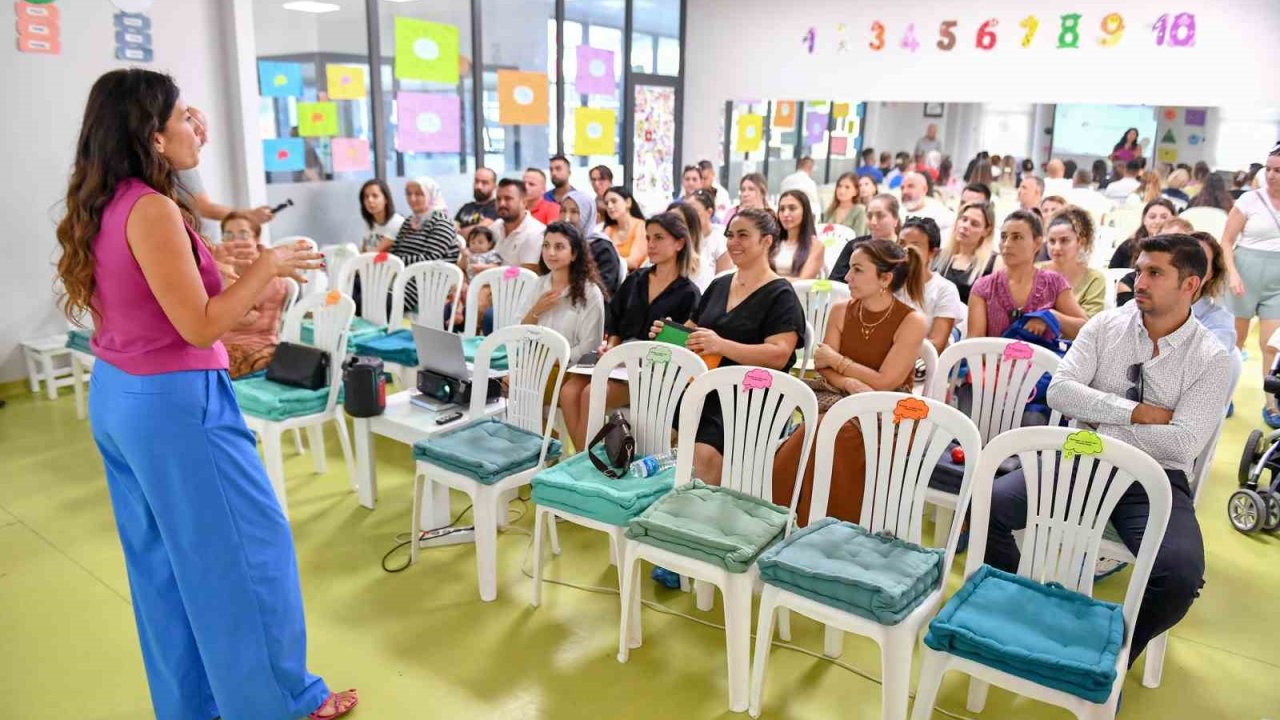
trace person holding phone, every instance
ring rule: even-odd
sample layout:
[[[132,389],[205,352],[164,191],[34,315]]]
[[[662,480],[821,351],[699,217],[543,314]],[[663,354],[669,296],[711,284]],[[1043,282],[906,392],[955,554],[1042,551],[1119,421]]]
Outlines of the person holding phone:
[[[623,342],[647,338],[649,329],[657,321],[665,319],[675,323],[687,322],[697,307],[701,295],[691,279],[697,264],[689,229],[683,216],[672,210],[654,216],[646,221],[646,248],[651,264],[629,275],[607,306],[605,316],[605,340],[597,350],[597,357]],[[561,388],[560,404],[570,436],[576,449],[585,449],[590,377],[575,373],[567,376]],[[606,401],[607,409],[624,405],[629,400],[627,384],[611,380]]]
[[[788,371],[795,362],[795,348],[805,341],[804,310],[790,282],[773,271],[771,261],[778,251],[783,231],[775,214],[767,208],[746,208],[738,211],[730,222],[727,234],[727,247],[737,269],[736,273],[715,279],[703,295],[694,317],[695,329],[689,335],[686,347],[704,358],[709,367],[745,365]],[[722,470],[724,438],[723,417],[718,397],[707,396],[697,433],[694,460],[694,476],[709,484],[719,484]],[[662,332],[664,322],[658,321],[649,329],[651,338]]]
[[[109,71],[95,82],[89,94],[66,197],[66,213],[57,227],[62,308],[70,319],[91,312],[94,320],[91,428],[101,455],[123,551],[154,711],[158,718],[332,719],[348,713],[359,701],[354,691],[331,693],[323,680],[307,671],[305,626],[297,566],[290,530],[239,408],[227,373],[228,355],[219,339],[250,310],[261,291],[277,276],[304,282],[303,272],[320,268],[321,256],[302,242],[263,249],[256,260],[242,268],[238,280],[224,290],[212,253],[191,225],[196,218],[176,191],[175,171],[197,167],[201,145],[193,119],[170,76],[138,68]]]

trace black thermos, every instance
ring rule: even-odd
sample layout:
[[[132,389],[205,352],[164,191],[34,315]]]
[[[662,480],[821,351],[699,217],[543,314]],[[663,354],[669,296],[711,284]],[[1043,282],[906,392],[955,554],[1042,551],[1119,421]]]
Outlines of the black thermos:
[[[347,415],[354,417],[370,417],[384,413],[386,402],[386,381],[383,371],[383,362],[380,358],[364,356],[352,356],[344,363],[343,374],[344,396],[344,408]]]

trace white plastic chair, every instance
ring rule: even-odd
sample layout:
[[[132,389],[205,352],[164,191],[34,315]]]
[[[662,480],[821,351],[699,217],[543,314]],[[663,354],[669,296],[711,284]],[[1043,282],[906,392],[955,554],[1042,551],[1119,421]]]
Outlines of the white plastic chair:
[[[335,421],[350,481],[354,490],[355,471],[350,439],[342,408],[337,402],[341,384],[342,366],[346,356],[350,322],[354,314],[355,304],[349,296],[341,295],[331,304],[327,295],[312,294],[297,302],[287,314],[282,341],[300,344],[302,319],[311,312],[314,332],[312,345],[329,354],[329,389],[325,408],[322,412],[275,421],[244,413],[245,424],[262,439],[266,470],[283,510],[288,514],[285,487],[281,437],[288,430],[306,428],[316,473],[323,474],[326,470],[326,457],[323,430],[324,422]]]
[[[422,460],[416,462],[411,540],[411,564],[417,562],[419,547],[417,540],[421,534],[421,509],[428,482],[437,483],[468,494],[473,508],[478,585],[481,601],[490,602],[497,598],[497,534],[499,526],[506,526],[505,503],[510,494],[528,483],[544,466],[551,437],[553,413],[544,413],[543,397],[554,367],[567,368],[571,348],[564,336],[549,328],[530,325],[515,325],[495,331],[480,344],[474,363],[473,386],[469,411],[469,418],[484,418],[491,357],[497,347],[506,346],[509,361],[508,394],[504,422],[543,436],[538,463],[534,467],[505,477],[492,484],[483,484],[465,475],[442,468]],[[564,372],[560,372],[552,384],[551,409],[556,408]]]
[[[1226,420],[1224,407],[1224,416],[1215,431],[1194,461],[1192,472],[1188,480],[1192,495],[1193,508],[1197,506],[1204,486],[1207,484],[1217,446]],[[1158,688],[1161,682],[1164,660],[1170,633],[1167,631],[1150,640],[1144,652],[1144,670],[1142,682],[1146,688]],[[1102,541],[1099,553],[1101,557],[1132,564],[1136,559],[1124,544],[1105,537]],[[1233,352],[1233,374],[1230,391],[1227,396],[1228,400],[1232,397],[1242,369],[1242,363],[1238,352]]]
[[[932,342],[926,337],[922,342],[917,358],[918,362],[922,363],[924,367],[924,377],[921,383],[913,383],[913,393],[924,396],[936,376],[939,362],[939,356]]]
[[[1117,306],[1118,283],[1128,274],[1133,271],[1129,268],[1105,268],[1102,271],[1106,279],[1105,288],[1104,305],[1104,309],[1111,309]]]
[[[349,259],[340,274],[337,289],[347,295],[352,295],[357,276],[360,280],[361,288],[361,299],[360,316],[367,321],[379,325],[387,325],[389,318],[387,299],[405,268],[403,261],[394,255],[374,253],[364,253]]]
[[[1045,348],[1022,343],[1012,350],[1016,341],[1000,338],[969,338],[948,347],[939,357],[937,373],[925,392],[927,397],[953,405],[960,382],[958,375],[962,361],[967,363],[973,403],[968,414],[978,427],[984,443],[1009,430],[1021,427],[1026,406],[1031,398],[1036,384],[1044,373],[1056,373],[1060,361],[1059,357]],[[955,508],[956,496],[946,491],[930,488],[927,493],[927,502],[936,507],[934,545],[941,545],[940,532],[951,525],[951,511]],[[1060,413],[1051,410],[1049,425],[1057,425],[1061,419]],[[1013,355],[1026,355],[1029,349],[1030,358],[1017,357]]]
[[[318,249],[324,255],[326,264],[328,287],[343,290],[346,294],[351,294],[351,288],[343,288],[342,279],[348,263],[360,255],[359,247],[354,243],[341,243],[343,244],[325,245]]]
[[[610,371],[620,366],[625,366],[630,397],[629,419],[636,444],[635,453],[637,458],[668,452],[671,448],[671,435],[677,408],[688,384],[708,370],[703,360],[687,349],[657,342],[631,342],[614,347],[601,357],[592,371],[586,432],[588,440],[596,435],[605,422],[605,407]],[[537,505],[535,509],[533,585],[532,606],[540,606],[543,553],[542,548],[542,530],[545,524],[552,532],[553,553],[559,554],[554,532],[556,519],[561,518],[581,526],[604,532],[609,535],[611,563],[618,568],[620,589],[626,527],[607,524],[556,508]],[[651,350],[663,349],[663,356],[651,360]]]
[[[388,332],[394,332],[403,328],[406,315],[412,315],[416,324],[439,330],[451,330],[451,318],[445,318],[446,308],[456,299],[458,290],[464,283],[464,273],[456,264],[445,261],[422,261],[408,266],[397,276],[392,291],[391,313],[388,322]],[[404,388],[416,387],[415,369],[385,361],[384,368],[396,376],[398,384]],[[415,283],[418,304],[416,313],[409,313],[406,309],[406,290],[409,282]]]
[[[290,310],[298,300],[301,290],[299,283],[292,278],[284,278],[286,286],[286,293],[284,303],[281,310],[280,326],[279,331],[283,330],[284,324]]]
[[[1205,206],[1188,208],[1180,213],[1179,217],[1187,221],[1198,231],[1206,232],[1221,240],[1229,214],[1219,208]]]
[[[962,510],[967,507],[971,480],[982,447],[977,427],[961,412],[938,401],[895,392],[870,392],[843,398],[826,412],[818,430],[815,445],[814,475],[809,512],[810,524],[826,516],[837,434],[849,421],[858,421],[868,453],[865,488],[859,525],[872,533],[885,532],[920,545],[925,494],[933,468],[952,440],[957,440],[965,453],[965,470],[957,507]],[[838,658],[845,631],[871,638],[881,647],[882,719],[905,720],[907,713],[913,649],[918,635],[941,605],[962,522],[961,511],[946,535],[943,581],[908,615],[895,625],[885,625],[768,583],[764,587],[759,610],[749,712],[752,717],[760,717],[765,673],[772,643],[775,608],[788,608],[826,625],[825,655]],[[928,413],[922,418],[900,417],[899,404],[905,400],[924,403]],[[879,463],[870,449],[879,448]]]
[[[813,354],[816,346],[822,342],[828,326],[832,307],[838,302],[849,299],[850,291],[846,283],[828,280],[796,280],[791,283],[803,306],[805,319],[813,330],[807,335],[801,361],[794,369],[799,371],[801,376],[813,370]]]
[[[846,245],[857,236],[851,227],[836,223],[824,223],[817,226],[818,233],[817,238],[823,246],[824,254],[824,264],[822,270],[823,277],[827,276],[835,266]]]
[[[971,676],[967,706],[969,712],[982,712],[990,682],[1025,696],[1065,708],[1080,718],[1113,718],[1126,673],[1133,632],[1142,597],[1171,513],[1171,489],[1165,473],[1152,457],[1127,444],[1103,435],[1101,451],[1069,458],[1062,452],[1074,428],[1034,427],[1012,430],[991,440],[982,452],[972,484],[970,542],[964,570],[967,579],[983,565],[991,510],[991,488],[1000,462],[1015,455],[1020,458],[1026,482],[1028,517],[1018,574],[1040,583],[1058,582],[1068,589],[1092,596],[1094,574],[1102,533],[1121,496],[1136,482],[1144,488],[1150,503],[1150,512],[1123,604],[1125,635],[1116,663],[1116,678],[1106,703],[1093,703],[1066,692],[1052,689],[965,658],[924,647],[912,720],[929,720],[942,678],[947,671],[958,670]]]
[[[1107,212],[1103,219],[1103,224],[1116,230],[1121,240],[1131,237],[1141,225],[1142,219],[1142,206],[1119,205]]]
[[[518,324],[534,298],[530,297],[538,276],[531,270],[514,266],[505,266],[486,270],[476,275],[469,285],[466,299],[464,333],[465,338],[478,336],[480,324],[478,313],[479,300],[482,288],[488,287],[492,289],[493,331]]]
[[[325,293],[331,286],[331,276],[334,271],[330,268],[328,273],[323,269],[308,270],[301,273],[307,282],[302,286],[301,291],[304,296]],[[306,242],[313,252],[321,252],[320,245],[313,239],[306,236],[288,236],[273,241],[272,246],[277,247],[292,244],[298,241]],[[329,258],[326,254],[326,265],[329,265]]]
[[[687,389],[681,406],[676,481],[677,487],[692,481],[696,430],[708,394],[718,394],[723,415],[725,449],[719,486],[771,500],[773,463],[784,430],[797,410],[805,427],[796,477],[802,477],[812,444],[818,412],[816,396],[800,380],[782,372],[742,366],[713,369],[695,379]],[[748,705],[752,590],[758,576],[754,565],[745,573],[732,573],[719,566],[672,551],[628,539],[625,544],[618,661],[626,663],[631,648],[641,646],[640,599],[640,560],[644,560],[719,588],[724,601],[730,711],[743,713]],[[803,484],[797,481],[790,505],[793,514]]]

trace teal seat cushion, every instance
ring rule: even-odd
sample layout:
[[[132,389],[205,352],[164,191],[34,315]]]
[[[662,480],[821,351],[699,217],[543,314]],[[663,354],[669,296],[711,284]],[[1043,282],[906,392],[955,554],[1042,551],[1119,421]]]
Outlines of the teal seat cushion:
[[[924,642],[931,648],[973,660],[1008,673],[1098,703],[1107,701],[1116,677],[1116,664],[1126,631],[1121,605],[1097,600],[1055,584],[1047,585],[985,565],[978,570],[946,604],[931,623]]]
[[[629,523],[627,533],[628,538],[718,565],[731,572],[745,572],[760,553],[782,536],[788,519],[789,511],[768,501],[737,491],[707,485],[697,479],[674,490],[655,502]]]
[[[328,387],[312,390],[285,385],[268,380],[264,374],[256,374],[233,381],[233,388],[239,405],[243,413],[269,420],[278,421],[322,412],[326,408],[329,391]],[[339,403],[343,393],[339,388]]]
[[[943,574],[944,550],[921,547],[901,539],[872,534],[858,525],[833,518],[823,518],[794,533],[761,554],[757,562],[762,579],[768,583],[845,611],[888,625],[897,624],[939,586]]]
[[[350,326],[347,344],[348,350],[354,352],[359,341],[363,339],[384,335],[387,329],[385,325],[378,325],[359,317],[353,317]],[[301,321],[300,332],[301,342],[305,344],[313,344],[314,333],[313,322],[311,318],[307,318]]]
[[[417,442],[412,449],[416,459],[471,478],[482,484],[493,484],[505,477],[537,466],[543,440],[542,436],[492,418],[467,424],[461,428]],[[547,451],[547,460],[558,458],[561,451],[560,443],[552,438]]]
[[[580,452],[554,466],[538,473],[532,480],[532,499],[536,504],[558,509],[611,525],[624,526],[655,501],[671,490],[674,484],[675,468],[669,468],[654,476],[643,478],[628,474],[616,479],[610,478],[597,470],[591,462],[587,452]],[[599,458],[604,459],[604,448],[598,447],[593,450]]]
[[[418,367],[418,357],[411,330],[401,329],[381,335],[368,335],[355,340],[352,344],[352,349],[355,354],[372,356],[407,367]],[[497,370],[508,370],[506,346],[498,346],[491,356],[491,368]],[[462,338],[464,356],[467,362],[473,362],[479,346],[484,338]]]
[[[91,346],[92,330],[86,329],[73,329],[68,332],[68,337],[66,347],[73,350],[89,354],[92,354]]]

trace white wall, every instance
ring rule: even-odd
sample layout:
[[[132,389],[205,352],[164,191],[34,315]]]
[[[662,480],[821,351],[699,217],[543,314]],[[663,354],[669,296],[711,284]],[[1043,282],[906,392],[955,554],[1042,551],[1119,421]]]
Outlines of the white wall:
[[[719,128],[725,101],[758,98],[856,97],[869,101],[1000,102],[1023,103],[1092,102],[1163,105],[1280,107],[1280,86],[1271,76],[1280,62],[1280,15],[1273,0],[1182,0],[1174,7],[1164,0],[1046,0],[1030,5],[1023,0],[885,1],[854,3],[843,0],[807,0],[801,12],[787,11],[774,0],[691,0],[687,5],[688,39],[685,69],[684,159],[723,158]],[[1150,25],[1161,13],[1186,11],[1197,14],[1197,34],[1194,48],[1155,47]],[[1058,15],[1081,12],[1083,37],[1079,50],[1057,50]],[[1096,46],[1097,28],[1104,15],[1122,11],[1127,27],[1123,41],[1113,49]],[[989,18],[998,18],[996,48],[986,53],[973,47],[978,24]],[[959,19],[957,48],[945,53],[934,48],[941,20]],[[1042,24],[1031,48],[1021,48],[1019,20],[1030,13],[1040,17]],[[877,19],[888,27],[885,51],[870,52],[868,27]],[[916,24],[921,47],[915,54],[897,47],[908,22]],[[849,51],[837,54],[834,38],[838,24],[845,23]],[[817,49],[810,56],[799,41],[811,26],[817,31]]]
[[[62,50],[60,56],[20,54],[13,40],[12,4],[5,5],[5,41],[0,48],[0,97],[4,98],[0,121],[0,137],[4,145],[4,172],[0,174],[0,217],[5,225],[0,240],[0,309],[0,383],[25,376],[19,341],[62,331],[67,327],[55,307],[53,291],[54,267],[57,256],[54,232],[89,88],[103,72],[127,65],[114,59],[113,5],[105,0],[60,2]],[[155,61],[142,67],[173,73],[187,101],[204,109],[212,125],[212,143],[202,153],[201,175],[211,196],[232,203],[246,200],[245,173],[239,147],[239,126],[229,89],[233,67],[226,41],[230,29],[229,10],[221,0],[160,0],[151,10]]]

